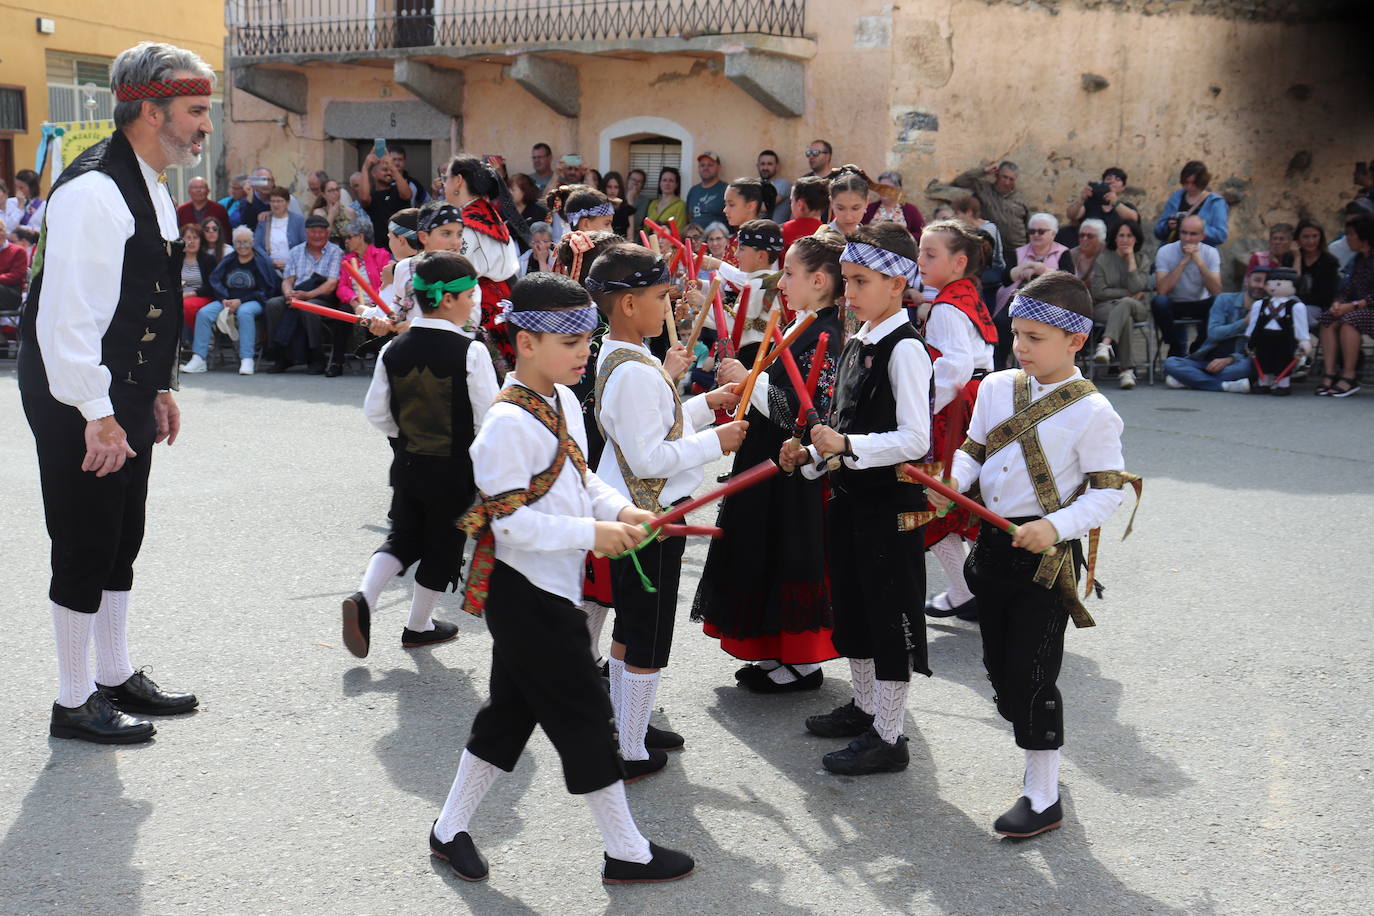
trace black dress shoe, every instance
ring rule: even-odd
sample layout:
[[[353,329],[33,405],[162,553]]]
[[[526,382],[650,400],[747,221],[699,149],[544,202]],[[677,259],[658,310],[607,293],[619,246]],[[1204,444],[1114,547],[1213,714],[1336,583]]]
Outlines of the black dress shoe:
[[[928,617],[940,619],[955,616],[962,620],[977,620],[977,604],[976,597],[970,597],[968,600],[958,605],[953,605],[948,609],[944,609],[935,604],[934,599],[928,600],[925,604],[925,613]],[[973,616],[964,616],[969,613]]]
[[[325,377],[329,378],[340,377],[343,373],[343,368],[338,364],[330,364],[324,371]]]
[[[429,841],[432,856],[448,862],[455,873],[463,880],[473,882],[486,880],[489,874],[488,862],[476,849],[468,832],[458,832],[448,844],[439,841],[432,826]]]
[[[402,644],[403,648],[414,648],[438,644],[449,641],[457,637],[459,629],[456,624],[446,621],[435,619],[434,624],[434,629],[427,631],[414,631],[408,628],[403,628]]]
[[[602,877],[603,883],[608,885],[667,882],[682,879],[694,871],[694,860],[686,854],[675,850],[660,847],[650,841],[649,847],[652,857],[650,862],[642,864],[612,858],[608,855],[604,855],[603,873]]]
[[[370,646],[370,609],[364,595],[360,592],[356,592],[342,602],[342,637],[345,645],[354,656],[361,658],[367,657]]]
[[[978,607],[976,598],[972,598],[960,606],[955,616],[959,620],[967,622],[977,622],[979,618]]]
[[[289,361],[284,359],[280,359],[268,366],[266,370],[267,374],[278,374],[286,372],[293,364]]]
[[[820,668],[806,675],[798,675],[795,669],[788,665],[782,665],[793,673],[794,677],[792,681],[780,684],[766,673],[762,677],[748,680],[741,680],[740,684],[752,692],[763,694],[772,694],[805,691],[819,689],[823,683],[823,674]]]
[[[666,766],[668,758],[667,754],[664,750],[653,748],[648,748],[648,758],[643,760],[623,760],[625,772],[624,782],[628,784],[662,770]]]
[[[1025,796],[1021,796],[1009,810],[996,819],[993,827],[996,832],[1005,836],[1021,838],[1030,837],[1060,827],[1063,821],[1061,802],[1057,800],[1042,812],[1037,814],[1033,809],[1030,800]]]
[[[736,681],[742,683],[746,681],[755,679],[761,675],[766,676],[767,672],[756,664],[751,663],[743,666],[735,671],[735,677]]]
[[[114,687],[97,684],[98,691],[104,695],[116,709],[128,713],[171,715],[189,712],[199,704],[194,694],[164,691],[141,670],[132,675],[122,684]]]
[[[685,745],[685,739],[680,734],[649,725],[646,732],[645,741],[646,749],[673,750],[682,749]]]
[[[1292,395],[1292,390],[1291,386],[1285,386],[1281,387],[1273,387],[1270,393],[1274,396],[1284,397]]]
[[[326,371],[326,365],[322,362],[310,362],[307,367],[307,374],[312,375],[323,375]]]
[[[808,717],[805,721],[806,730],[818,736],[828,738],[851,737],[861,735],[873,727],[874,717],[858,708],[852,699],[848,704],[838,707],[830,713]]]
[[[865,775],[883,772],[898,772],[906,769],[909,763],[908,738],[900,735],[894,744],[889,744],[871,729],[853,741],[846,748],[824,755],[822,759],[822,766],[830,772],[845,775]]]
[[[101,744],[128,744],[145,742],[152,739],[157,731],[151,722],[132,717],[114,708],[103,692],[94,691],[83,705],[74,709],[53,703],[49,735],[67,739],[78,739]]]

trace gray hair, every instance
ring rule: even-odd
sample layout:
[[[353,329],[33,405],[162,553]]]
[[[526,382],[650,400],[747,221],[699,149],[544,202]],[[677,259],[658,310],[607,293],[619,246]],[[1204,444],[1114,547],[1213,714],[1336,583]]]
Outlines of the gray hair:
[[[898,188],[903,188],[901,172],[889,170],[882,172],[878,176],[878,183],[885,184]]]
[[[1009,160],[1002,160],[998,166],[998,171],[1006,170],[1014,174],[1019,174],[1019,166],[1015,163]]]
[[[1084,219],[1078,228],[1080,234],[1084,229],[1088,229],[1096,231],[1099,239],[1106,242],[1106,224],[1102,219]]]
[[[361,235],[369,246],[374,243],[374,227],[372,221],[368,218],[364,218],[360,217],[351,221],[347,226],[345,230],[345,236]]]
[[[552,227],[547,221],[535,221],[529,225],[529,235],[532,237],[537,234],[546,234],[552,237]]]
[[[209,80],[213,87],[216,78],[212,69],[196,53],[167,44],[146,41],[120,53],[111,66],[110,75],[110,90],[115,93],[120,88],[173,78],[176,73],[190,73]],[[117,102],[112,113],[116,128],[122,128],[134,122],[141,112],[142,101],[150,101],[165,112],[170,108],[171,98]]]
[[[1042,223],[1047,223],[1052,235],[1057,233],[1059,229],[1059,223],[1056,217],[1052,214],[1045,212],[1036,212],[1027,221],[1027,228],[1034,226],[1037,222]]]
[[[718,230],[725,233],[728,239],[730,234],[729,229],[724,223],[717,221],[713,221],[706,226],[703,231],[703,238],[709,237],[714,232]]]
[[[254,239],[254,232],[246,226],[240,225],[233,230],[231,234],[231,239],[236,242],[241,236],[245,236],[251,240]]]

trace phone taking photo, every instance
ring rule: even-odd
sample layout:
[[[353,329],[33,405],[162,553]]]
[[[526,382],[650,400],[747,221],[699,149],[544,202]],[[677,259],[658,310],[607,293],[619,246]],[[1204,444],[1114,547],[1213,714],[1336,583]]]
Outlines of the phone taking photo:
[[[379,137],[374,138],[373,153],[379,159],[385,156],[387,151],[385,138]]]

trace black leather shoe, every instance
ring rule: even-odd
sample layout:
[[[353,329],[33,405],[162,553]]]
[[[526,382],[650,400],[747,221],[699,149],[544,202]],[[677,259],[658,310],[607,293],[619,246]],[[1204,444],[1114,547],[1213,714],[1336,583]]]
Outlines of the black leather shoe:
[[[340,377],[343,373],[343,368],[338,364],[330,364],[324,371],[325,377],[329,378]]]
[[[693,858],[684,853],[662,847],[650,842],[651,861],[641,864],[612,858],[604,854],[602,881],[609,885],[665,882],[678,880],[692,873],[695,864]]]
[[[1021,838],[1030,837],[1060,827],[1063,821],[1061,801],[1057,800],[1041,813],[1035,813],[1028,798],[1022,795],[1009,810],[996,819],[993,827],[996,832],[1005,836]]]
[[[979,618],[978,607],[976,598],[972,598],[967,602],[960,605],[955,616],[959,620],[967,622],[977,622]]]
[[[432,856],[448,862],[453,870],[462,880],[473,882],[486,880],[489,874],[488,862],[476,849],[468,832],[458,832],[448,844],[439,841],[432,826],[429,841]]]
[[[307,374],[312,375],[321,375],[325,374],[326,366],[324,362],[312,362],[307,365]]]
[[[1270,392],[1272,396],[1286,397],[1292,395],[1292,390],[1291,386],[1285,386],[1281,387],[1273,387]]]
[[[60,738],[77,739],[100,744],[128,744],[145,742],[152,739],[157,731],[151,722],[132,717],[114,708],[100,689],[92,693],[83,705],[74,709],[53,703],[49,735]]]
[[[342,602],[342,637],[345,645],[354,656],[361,658],[367,657],[370,646],[370,609],[364,595],[360,592],[356,592]]]
[[[924,612],[928,617],[940,619],[955,616],[960,619],[971,620],[977,620],[977,605],[975,597],[971,597],[967,601],[959,605],[944,609],[935,604],[934,599],[928,600],[925,604]],[[970,613],[972,617],[963,616]]]
[[[682,749],[685,745],[685,739],[680,734],[649,725],[646,732],[645,743],[646,749],[673,750]]]
[[[874,719],[873,715],[865,713],[856,706],[852,699],[848,704],[838,707],[830,713],[808,717],[805,721],[805,728],[814,735],[827,738],[854,737],[863,734],[872,727]]]
[[[279,374],[287,371],[291,367],[292,363],[284,359],[280,359],[268,366],[266,370],[267,374]]]
[[[414,631],[408,628],[403,628],[402,644],[403,648],[414,648],[433,645],[449,641],[457,637],[459,629],[456,624],[446,621],[435,619],[434,624],[434,629],[427,631]]]
[[[750,663],[743,666],[736,671],[734,675],[737,682],[743,683],[747,681],[754,680],[761,676],[766,676],[767,672],[758,665]]]
[[[871,729],[853,741],[846,748],[824,755],[822,759],[822,766],[830,772],[845,775],[865,775],[883,772],[898,772],[906,769],[909,763],[908,738],[900,735],[894,744],[889,744]]]
[[[794,676],[792,681],[780,684],[766,673],[761,677],[740,681],[741,685],[753,692],[763,694],[772,694],[805,691],[819,689],[823,683],[823,673],[819,668],[811,673],[798,677],[796,670],[787,665],[782,665],[791,670]]]
[[[143,670],[138,670],[122,684],[114,687],[97,684],[98,691],[104,695],[116,709],[128,713],[163,715],[173,715],[189,712],[199,704],[197,698],[192,693],[178,693],[163,690],[145,674]]]
[[[624,760],[625,775],[624,782],[628,784],[662,770],[666,766],[668,758],[664,750],[653,748],[648,748],[648,758],[644,760]]]

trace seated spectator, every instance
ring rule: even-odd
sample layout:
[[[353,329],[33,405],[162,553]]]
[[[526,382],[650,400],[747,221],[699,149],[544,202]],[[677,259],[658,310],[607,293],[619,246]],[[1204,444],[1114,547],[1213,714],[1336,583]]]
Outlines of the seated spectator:
[[[708,255],[719,260],[724,260],[731,239],[729,231],[725,224],[720,222],[714,222],[707,226],[705,232],[705,239]]]
[[[201,222],[200,226],[205,248],[213,258],[216,265],[232,251],[230,227],[215,217],[210,217]]]
[[[1146,303],[1149,278],[1147,266],[1139,261],[1139,252],[1144,240],[1140,225],[1131,219],[1120,223],[1108,249],[1098,255],[1088,281],[1095,308],[1095,321],[1106,326],[1094,356],[1094,361],[1100,364],[1110,363],[1114,351],[1120,367],[1119,382],[1121,389],[1135,388],[1133,345],[1133,324],[1147,320],[1149,308]],[[1102,221],[1091,219],[1084,221],[1079,233],[1090,224]]]
[[[22,303],[22,294],[29,267],[29,256],[25,247],[10,241],[4,226],[0,224],[0,312],[9,312],[18,311]]]
[[[1069,253],[1075,275],[1086,284],[1090,278],[1097,259],[1103,252],[1106,246],[1105,225],[1102,220],[1083,220],[1078,228],[1077,233],[1078,244]]]
[[[313,216],[306,221],[305,241],[291,249],[282,275],[280,296],[273,297],[266,304],[270,356],[275,357],[274,364],[268,368],[268,373],[280,373],[301,362],[307,363],[309,375],[341,376],[354,325],[344,321],[330,320],[327,329],[322,317],[313,313],[289,308],[287,304],[291,299],[300,299],[343,311],[351,311],[340,304],[336,295],[343,252],[339,247],[328,241],[328,225],[321,217]],[[332,346],[331,360],[326,367],[323,345],[326,329],[330,335]]]
[[[905,226],[914,237],[919,238],[925,222],[920,211],[915,205],[905,201],[902,189],[902,175],[895,171],[886,171],[879,174],[877,184],[872,188],[878,195],[879,199],[869,205],[862,219],[863,225],[875,221],[890,221]]]
[[[241,225],[233,231],[233,253],[218,264],[210,274],[210,289],[217,300],[202,307],[197,312],[192,346],[193,356],[182,368],[183,372],[194,373],[206,371],[208,354],[214,328],[222,311],[228,311],[236,320],[240,358],[240,375],[254,374],[257,333],[256,319],[263,312],[263,303],[278,290],[279,278],[266,252],[255,247],[251,230]]]
[[[999,246],[1004,242],[1010,248],[1019,247],[1027,242],[1027,222],[1032,210],[1017,189],[1020,168],[1013,162],[1004,160],[968,170],[955,178],[952,184],[970,191],[980,204],[980,215],[996,224]]]
[[[11,233],[18,228],[28,228],[41,232],[46,202],[41,195],[41,178],[35,170],[25,169],[15,173],[15,196],[5,199],[5,229]]]
[[[556,252],[553,245],[552,229],[548,222],[536,221],[530,225],[530,247],[519,256],[520,263],[519,276],[537,272],[553,272],[556,259]]]
[[[229,214],[222,205],[210,198],[210,188],[206,179],[199,177],[192,177],[186,186],[189,200],[176,208],[176,213],[178,225],[185,225],[189,223],[200,224],[206,219],[212,217],[220,219],[227,225],[229,221]]]
[[[391,252],[374,244],[372,224],[366,216],[359,215],[344,231],[344,248],[343,263],[352,263],[366,278],[372,289],[380,295],[385,268],[392,263]],[[357,288],[350,274],[340,269],[337,297],[343,305],[360,315],[372,304],[367,301],[366,294]]]
[[[1114,239],[1117,227],[1124,221],[1130,220],[1138,223],[1140,219],[1139,210],[1136,205],[1125,201],[1120,197],[1126,190],[1127,174],[1117,166],[1104,169],[1100,183],[1085,185],[1079,196],[1068,204],[1066,214],[1070,222],[1076,225],[1087,219],[1100,219],[1106,226],[1106,239]]]
[[[938,204],[933,212],[933,220],[937,221],[951,219],[955,219],[955,212],[952,206],[947,203]]]
[[[1324,376],[1316,394],[1342,398],[1358,392],[1360,387],[1356,373],[1362,335],[1374,335],[1374,215],[1362,214],[1347,222],[1346,240],[1354,255],[1348,278],[1337,292],[1333,303],[1322,315],[1319,322]],[[1341,369],[1340,378],[1336,377],[1338,357]]]
[[[1172,356],[1186,355],[1187,335],[1186,326],[1174,324],[1176,319],[1191,319],[1202,321],[1209,315],[1213,299],[1221,290],[1220,255],[1216,248],[1204,242],[1206,224],[1201,216],[1194,214],[1181,219],[1178,231],[1179,240],[1163,245],[1155,255],[1156,293],[1152,303],[1154,319]]]
[[[1251,253],[1247,265],[1247,273],[1257,267],[1265,267],[1294,266],[1295,234],[1293,226],[1286,223],[1277,223],[1270,227],[1268,248]]]
[[[344,199],[345,192],[337,181],[326,178],[321,188],[322,193],[313,199],[310,213],[324,218],[328,224],[330,241],[342,247],[350,226],[363,213]],[[313,174],[313,176],[324,175],[321,171]]]
[[[245,224],[255,227],[270,216],[270,191],[277,186],[272,171],[264,166],[254,169],[248,184],[249,194],[245,203],[250,215]],[[299,202],[288,194],[288,212],[304,217],[304,213]]]
[[[635,206],[626,199],[627,195],[624,179],[618,171],[608,171],[603,178],[603,191],[615,208],[612,223],[612,231],[624,238],[630,238],[630,226],[636,211]],[[687,224],[679,222],[679,233]]]
[[[1345,234],[1354,218],[1364,214],[1374,215],[1374,202],[1363,198],[1358,198],[1348,203],[1344,209],[1343,226],[1344,232],[1329,244],[1328,250],[1337,260],[1342,276],[1346,275],[1350,265],[1354,258],[1355,252],[1347,243]]]
[[[194,329],[196,316],[199,310],[214,300],[216,296],[210,284],[210,278],[219,261],[205,243],[203,230],[195,222],[180,226],[180,237],[183,244],[183,259],[180,272],[183,301],[183,317],[188,332]]]
[[[681,176],[677,168],[665,165],[660,172],[658,182],[659,197],[650,202],[646,210],[646,218],[660,225],[667,225],[669,219],[675,219],[680,227],[686,225],[689,221],[686,203],[680,195]]]
[[[1058,220],[1051,214],[1039,211],[1028,219],[1028,243],[1010,251],[1006,259],[1005,283],[997,292],[992,310],[994,323],[998,330],[998,340],[994,354],[994,366],[999,368],[1005,365],[1012,345],[1011,318],[1006,307],[1015,293],[1027,283],[1045,273],[1056,270],[1073,273],[1074,269],[1068,247],[1056,239],[1059,228]]]
[[[695,223],[690,223],[682,229],[681,234],[684,240],[695,243],[702,243],[704,236],[704,231],[703,227]]]
[[[1262,267],[1247,274],[1244,291],[1218,294],[1209,311],[1207,337],[1190,355],[1171,355],[1164,361],[1165,383],[1170,388],[1192,388],[1200,390],[1248,393],[1251,364],[1246,353],[1247,340],[1245,333],[1253,303],[1265,297],[1267,273]]]
[[[1229,235],[1229,206],[1223,197],[1208,190],[1212,175],[1203,162],[1194,160],[1184,164],[1180,174],[1180,188],[1171,194],[1154,229],[1155,237],[1162,242],[1171,243],[1179,239],[1181,221],[1186,216],[1199,216],[1204,224],[1203,243],[1214,248],[1224,245]]]
[[[277,186],[268,191],[269,210],[265,218],[258,222],[255,232],[255,246],[268,253],[276,270],[284,269],[289,252],[304,241],[304,217],[289,212],[291,197],[287,189]]]
[[[248,223],[248,210],[245,205],[251,192],[249,177],[245,174],[240,174],[232,177],[229,182],[227,195],[219,199],[220,205],[225,208],[229,218],[228,225],[230,229]],[[224,243],[229,244],[227,237]]]
[[[1324,229],[1317,221],[1306,219],[1299,222],[1297,228],[1297,239],[1298,251],[1293,265],[1299,274],[1299,293],[1306,305],[1309,320],[1315,328],[1322,313],[1332,305],[1340,280],[1340,269],[1338,261],[1327,249]]]

